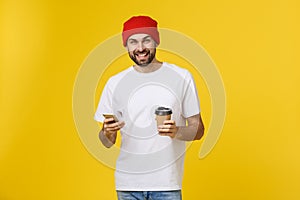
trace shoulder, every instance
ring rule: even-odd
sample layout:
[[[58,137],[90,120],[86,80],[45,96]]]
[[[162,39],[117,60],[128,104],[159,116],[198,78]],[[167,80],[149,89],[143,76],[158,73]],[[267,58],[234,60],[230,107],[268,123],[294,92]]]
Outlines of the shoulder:
[[[112,87],[117,84],[119,83],[119,81],[129,73],[132,71],[132,67],[130,67],[112,76],[108,79],[107,84],[108,86],[112,86]]]
[[[169,70],[172,70],[179,74],[182,78],[187,79],[193,78],[192,77],[192,76],[190,72],[186,69],[178,66],[174,64],[169,64],[171,63],[164,62],[165,67]]]

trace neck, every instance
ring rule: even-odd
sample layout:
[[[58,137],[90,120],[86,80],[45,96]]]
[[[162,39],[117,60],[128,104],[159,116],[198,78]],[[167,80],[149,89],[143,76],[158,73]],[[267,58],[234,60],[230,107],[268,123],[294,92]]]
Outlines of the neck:
[[[162,62],[159,61],[155,59],[153,59],[153,61],[149,64],[147,66],[143,66],[135,65],[133,66],[135,70],[139,71],[137,72],[145,73],[149,73],[153,72],[157,70],[162,66]]]

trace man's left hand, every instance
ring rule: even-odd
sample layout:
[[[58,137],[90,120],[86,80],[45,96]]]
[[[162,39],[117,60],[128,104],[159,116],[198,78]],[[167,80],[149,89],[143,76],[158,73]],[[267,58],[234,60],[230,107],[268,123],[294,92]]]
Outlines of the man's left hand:
[[[177,128],[176,124],[174,120],[165,120],[163,125],[158,126],[158,130],[160,135],[163,136],[168,136],[172,138],[175,138],[176,134],[178,130],[178,126]]]

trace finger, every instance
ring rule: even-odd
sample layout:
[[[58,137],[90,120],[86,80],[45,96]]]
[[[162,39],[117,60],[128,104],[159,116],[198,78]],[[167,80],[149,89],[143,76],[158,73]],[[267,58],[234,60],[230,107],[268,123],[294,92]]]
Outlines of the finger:
[[[161,133],[175,134],[176,134],[177,131],[175,127],[174,129],[158,129],[158,132]]]
[[[175,121],[173,120],[164,120],[164,124],[175,124]]]
[[[113,121],[115,120],[111,117],[108,117],[104,119],[104,122],[108,122]]]
[[[113,124],[112,124],[111,128],[116,128],[114,129],[120,130],[123,126],[124,128],[125,122],[123,121],[121,122],[117,122]]]
[[[111,127],[106,127],[105,129],[109,131],[114,131],[119,129],[119,127],[118,126],[115,126]]]
[[[112,118],[105,118],[104,123],[109,124],[114,122],[115,120]]]
[[[161,129],[170,129],[174,128],[174,125],[171,125],[167,124],[169,125],[164,125],[159,128]]]
[[[177,127],[173,124],[163,124],[165,125],[160,125],[156,128],[161,129],[173,129]]]
[[[177,129],[178,128],[174,125],[164,125],[161,127],[157,129],[169,129],[173,131],[176,131]]]
[[[125,126],[125,122],[123,121],[119,122],[118,121],[120,128],[123,128]]]
[[[112,127],[111,124],[105,123],[103,125],[104,129],[111,128]]]
[[[121,129],[123,126],[124,128],[125,123],[123,122],[115,122],[117,123],[109,124],[108,124],[105,126],[106,130],[113,131],[117,131]]]
[[[111,123],[106,123],[105,122],[104,127],[110,128],[113,128],[118,126],[118,122],[115,122]]]
[[[119,125],[115,125],[115,126],[106,127],[106,130],[109,131],[116,131],[120,130],[120,126]]]
[[[171,133],[171,129],[158,129],[159,133]]]

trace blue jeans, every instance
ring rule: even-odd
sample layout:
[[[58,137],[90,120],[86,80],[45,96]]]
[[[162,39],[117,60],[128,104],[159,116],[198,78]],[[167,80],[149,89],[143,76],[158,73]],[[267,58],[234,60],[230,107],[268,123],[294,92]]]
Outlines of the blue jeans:
[[[182,190],[175,190],[173,191],[147,191],[149,192],[141,191],[117,191],[118,200],[182,200],[181,191]]]

